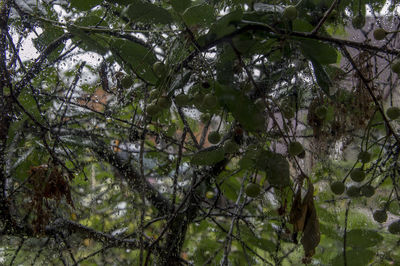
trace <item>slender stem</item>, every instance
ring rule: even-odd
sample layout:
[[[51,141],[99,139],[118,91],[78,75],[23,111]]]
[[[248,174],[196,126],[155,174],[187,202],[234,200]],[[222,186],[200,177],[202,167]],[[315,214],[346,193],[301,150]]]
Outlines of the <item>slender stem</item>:
[[[346,247],[347,245],[346,241],[347,239],[347,225],[349,212],[350,208],[351,200],[349,200],[346,208],[345,217],[344,231],[343,240],[343,252],[344,266],[347,266]]]

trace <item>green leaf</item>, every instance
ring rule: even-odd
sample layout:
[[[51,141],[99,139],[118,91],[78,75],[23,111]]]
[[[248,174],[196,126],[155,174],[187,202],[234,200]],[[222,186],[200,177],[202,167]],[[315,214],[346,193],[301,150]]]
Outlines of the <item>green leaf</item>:
[[[41,149],[33,147],[29,147],[29,150],[25,152],[22,156],[23,156],[23,160],[14,162],[14,166],[16,166],[15,173],[14,175],[17,180],[22,181],[26,179],[29,175],[28,172],[29,174],[30,167],[40,165],[45,160],[42,158],[47,156],[43,156],[43,153]],[[25,146],[34,146],[30,143],[25,142]],[[33,150],[31,149],[34,148]]]
[[[79,10],[84,11],[90,10],[92,8],[96,6],[101,4],[103,2],[100,0],[70,0],[71,7],[73,7]]]
[[[326,222],[328,223],[320,222],[320,228],[321,234],[332,239],[339,240],[337,241],[342,241],[342,237],[338,235],[338,234],[335,229],[332,223]],[[320,213],[320,208],[318,211],[318,216]]]
[[[81,17],[76,20],[75,25],[84,26],[90,27],[95,25],[100,26],[108,26],[108,24],[103,20],[102,19],[102,10],[97,10],[94,12],[92,12],[86,16]],[[98,23],[101,22],[100,24]]]
[[[190,6],[191,2],[190,0],[171,0],[170,2],[174,10],[178,12],[178,13],[182,13],[183,12]]]
[[[217,79],[219,83],[226,85],[232,85],[234,76],[233,63],[236,56],[233,49],[232,48],[229,44],[219,45],[220,52],[216,66],[217,74]]]
[[[183,18],[186,24],[190,26],[192,26],[198,24],[208,24],[214,21],[215,18],[214,13],[214,8],[211,6],[206,4],[202,4],[200,5],[196,5],[189,8],[183,13]]]
[[[224,180],[224,181],[220,186],[222,192],[224,196],[228,198],[230,200],[234,201],[236,200],[238,196],[238,192],[240,191],[240,187],[241,185],[237,178],[235,178],[231,177],[233,178],[228,178]]]
[[[221,37],[229,34],[236,30],[235,24],[241,20],[243,15],[242,11],[240,10],[235,10],[219,19],[214,23],[212,25],[210,29],[210,33],[215,35],[216,39]]]
[[[232,39],[234,47],[239,51],[241,55],[248,55],[254,50],[253,47],[255,47],[258,43],[258,41],[254,39],[250,33],[244,33],[236,36]]]
[[[270,240],[265,238],[261,238],[254,235],[248,227],[243,225],[240,225],[240,234],[244,242],[245,242],[252,245],[265,251],[272,252],[276,250],[276,244]]]
[[[175,90],[183,88],[188,82],[191,76],[192,76],[192,72],[188,70],[187,70],[182,73],[177,74],[171,85],[169,90],[168,91],[168,95],[171,97]]]
[[[382,242],[383,238],[380,234],[376,232],[371,230],[359,229],[354,229],[348,232],[347,233],[347,242],[348,246],[356,247],[359,248],[363,248],[372,247],[376,245],[381,242]]]
[[[362,266],[369,265],[376,253],[368,249],[356,249],[354,250],[348,250],[346,253],[347,265],[356,266]],[[344,261],[343,254],[341,251],[338,256],[335,257],[332,261],[332,266],[340,266],[344,265]]]
[[[293,23],[293,31],[304,32],[309,32],[313,30],[314,28],[308,21],[301,19],[296,19],[296,23]]]
[[[235,89],[230,86],[223,86],[216,84],[215,88],[215,92],[222,106],[225,106],[232,114],[241,124],[244,128],[250,131],[254,131],[261,130],[264,128],[265,119],[262,113],[249,98],[240,91]]]
[[[320,87],[328,97],[331,97],[330,90],[331,85],[332,87],[332,83],[328,75],[322,65],[316,61],[312,60],[311,61],[311,62],[313,66],[314,72],[316,79],[317,82]]]
[[[103,44],[100,44],[94,37],[89,35],[88,33],[77,27],[73,25],[72,25],[68,27],[68,31],[73,34],[75,38],[82,41],[80,45],[84,50],[91,51],[98,53],[102,55],[106,54],[108,51],[107,47]]]
[[[267,180],[272,186],[281,187],[285,187],[290,185],[290,179],[289,164],[286,159],[285,157],[280,154],[268,151],[264,153],[263,152],[263,156],[267,156],[268,160],[267,159],[266,171],[267,177],[266,175]]]
[[[305,39],[301,40],[301,47],[302,51],[306,58],[311,59],[309,60],[315,61],[322,65],[327,64],[332,64],[337,63],[338,58],[338,54],[336,50],[331,46],[325,43],[319,41],[313,40],[303,40]]]
[[[218,148],[220,149],[201,151],[199,152],[194,155],[191,160],[191,163],[197,165],[213,165],[220,161],[224,159],[224,155],[225,155],[224,151],[222,148]]]
[[[25,111],[31,115],[37,122],[42,123],[43,123],[43,118],[39,111],[36,100],[40,101],[37,97],[35,101],[35,98],[30,94],[32,93],[26,92],[25,91],[19,95],[18,100],[23,107]],[[46,107],[47,107],[51,104],[50,102],[42,103],[39,102],[40,107],[43,112],[46,111]],[[32,118],[28,117],[29,121]]]
[[[131,3],[131,0],[106,0],[109,2],[113,3],[117,3],[121,5],[127,5]]]
[[[41,52],[42,51],[53,41],[58,38],[65,33],[64,32],[64,31],[49,24],[45,24],[43,27],[44,30],[37,38],[33,39],[33,43],[36,49]],[[65,46],[64,42],[63,44],[59,45],[56,50],[51,53],[47,58],[51,61],[57,58],[60,53],[61,53]]]
[[[317,208],[318,215],[321,221],[329,222],[338,223],[338,221],[337,216],[328,211],[326,208]]]
[[[203,264],[209,260],[213,255],[215,251],[219,249],[220,244],[214,239],[210,239],[209,237],[205,237],[203,236],[197,245],[196,250],[196,251],[193,255],[193,259],[198,263],[202,265]],[[216,259],[218,258],[214,258],[212,259]]]
[[[35,47],[39,51],[43,51],[47,46],[50,43],[62,35],[63,35],[64,31],[58,28],[54,27],[49,24],[45,24],[43,28],[44,30],[37,38],[33,39],[33,43]]]
[[[113,53],[126,63],[129,64],[137,75],[148,82],[154,84],[158,79],[154,73],[152,69],[153,64],[156,62],[156,58],[152,51],[146,47],[138,43],[137,43],[123,39],[116,38],[112,38],[110,42],[110,46]]]
[[[125,8],[122,13],[126,16],[132,21],[138,22],[149,23],[169,24],[174,21],[171,15],[167,10],[153,4],[139,0],[133,0],[132,3]]]
[[[276,245],[270,240],[264,238],[260,238],[253,236],[255,237],[246,238],[245,242],[249,243],[265,251],[272,252],[276,249]]]

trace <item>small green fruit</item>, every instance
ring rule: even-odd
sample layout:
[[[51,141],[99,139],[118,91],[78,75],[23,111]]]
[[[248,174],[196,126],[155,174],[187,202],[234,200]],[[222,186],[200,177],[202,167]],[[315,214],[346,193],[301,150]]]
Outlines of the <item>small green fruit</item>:
[[[292,21],[296,19],[298,15],[298,12],[296,7],[294,6],[289,6],[287,7],[286,7],[283,13],[283,16],[287,19]]]
[[[258,196],[260,193],[261,189],[259,185],[254,183],[250,183],[246,185],[245,191],[246,195],[253,198]]]
[[[348,187],[346,192],[349,197],[356,197],[360,196],[360,188],[356,186],[352,186]]]
[[[361,188],[361,195],[370,198],[368,197],[372,197],[374,195],[375,191],[374,187],[373,187],[370,185],[366,185],[362,187]]]
[[[327,108],[324,106],[318,106],[315,110],[315,114],[319,119],[324,120],[327,114]]]
[[[345,187],[343,183],[339,181],[334,181],[336,182],[331,183],[330,187],[332,192],[337,195],[339,195],[343,194],[343,193],[345,189]]]
[[[210,191],[207,191],[205,196],[206,196],[207,199],[213,199],[215,195],[214,192]]]
[[[229,141],[226,141],[224,145],[224,149],[225,153],[235,153],[238,149],[238,144],[231,140],[227,140]]]
[[[350,174],[352,180],[356,182],[360,182],[364,180],[365,178],[365,172],[360,168],[355,168],[355,170],[354,168]]]
[[[371,158],[371,153],[370,153],[366,151],[363,151],[359,153],[358,156],[358,161],[359,159],[362,163],[366,163],[370,162]]]
[[[400,59],[398,59],[394,60],[391,64],[391,70],[396,73],[399,74],[400,74]]]
[[[302,153],[304,150],[303,145],[302,147],[301,143],[297,142],[292,142],[289,144],[288,151],[291,156],[296,156]]]
[[[400,109],[396,107],[389,107],[386,111],[386,115],[387,115],[389,119],[394,120],[400,117]]]
[[[386,221],[388,216],[387,215],[386,211],[384,210],[376,210],[373,214],[373,218],[376,222],[381,223],[387,222]]]
[[[180,94],[176,96],[175,97],[175,103],[179,106],[187,106],[190,101],[190,99],[188,95],[184,94]]]
[[[158,61],[153,64],[153,70],[157,77],[160,78],[164,76],[166,72],[166,68],[164,64],[163,63]]]
[[[208,141],[212,144],[216,144],[220,141],[221,137],[219,133],[217,132],[219,131],[213,131],[209,133],[208,137]]]
[[[379,29],[374,30],[373,35],[376,41],[377,40],[383,40],[386,36],[389,33],[385,32],[387,31],[381,28],[377,28]]]
[[[393,234],[400,234],[400,220],[398,220],[396,221],[391,223],[388,227],[388,231]]]
[[[214,108],[217,104],[217,97],[210,93],[205,95],[203,101],[203,106],[206,108],[210,108],[208,109]]]
[[[366,21],[364,16],[360,14],[356,16],[352,19],[352,24],[355,29],[362,29],[364,26]]]

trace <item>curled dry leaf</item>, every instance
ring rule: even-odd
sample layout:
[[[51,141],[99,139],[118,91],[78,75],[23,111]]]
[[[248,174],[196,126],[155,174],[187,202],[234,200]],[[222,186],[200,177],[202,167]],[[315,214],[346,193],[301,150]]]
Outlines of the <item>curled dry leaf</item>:
[[[312,184],[308,179],[308,190],[303,200],[301,198],[301,190],[302,184],[300,184],[298,189],[295,193],[290,214],[289,222],[293,225],[293,230],[295,234],[298,232],[303,232],[301,243],[303,246],[305,253],[305,259],[309,260],[315,253],[315,249],[318,245],[320,241],[320,234],[319,223],[314,203],[313,195],[314,189]]]

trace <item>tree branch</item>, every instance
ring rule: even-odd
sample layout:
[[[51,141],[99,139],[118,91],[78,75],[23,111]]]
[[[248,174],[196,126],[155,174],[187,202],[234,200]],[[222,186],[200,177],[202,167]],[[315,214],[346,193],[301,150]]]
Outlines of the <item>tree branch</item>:
[[[60,218],[50,225],[45,227],[45,233],[50,234],[58,233],[62,230],[68,230],[77,233],[82,233],[85,237],[89,237],[97,241],[108,244],[113,246],[134,249],[139,249],[139,240],[133,239],[127,239],[116,237],[106,233],[98,231],[75,222],[63,219]],[[146,240],[145,245],[147,247],[149,243]]]
[[[378,100],[374,94],[371,87],[370,86],[368,81],[364,75],[362,73],[352,58],[350,54],[344,46],[341,46],[341,49],[347,59],[351,64],[355,71],[362,81],[369,94],[373,100],[376,107],[381,114],[384,121],[389,131],[394,137],[398,145],[400,145],[400,139],[392,127],[388,119],[385,114],[385,113]]]
[[[135,170],[128,159],[128,162],[123,162],[121,158],[102,142],[97,139],[95,142],[96,146],[92,147],[99,157],[109,163],[117,169],[124,177],[124,178],[128,183],[131,188],[139,193],[143,193],[146,199],[150,201],[153,206],[159,211],[161,215],[167,214],[171,209],[171,205],[169,201],[161,195],[161,193]]]
[[[62,44],[64,42],[72,37],[72,34],[68,33],[66,33],[61,36],[49,44],[46,48],[35,61],[32,66],[21,80],[16,84],[15,89],[15,95],[17,98],[19,94],[22,90],[36,75],[42,71],[42,65],[49,55],[58,48],[58,46]]]

